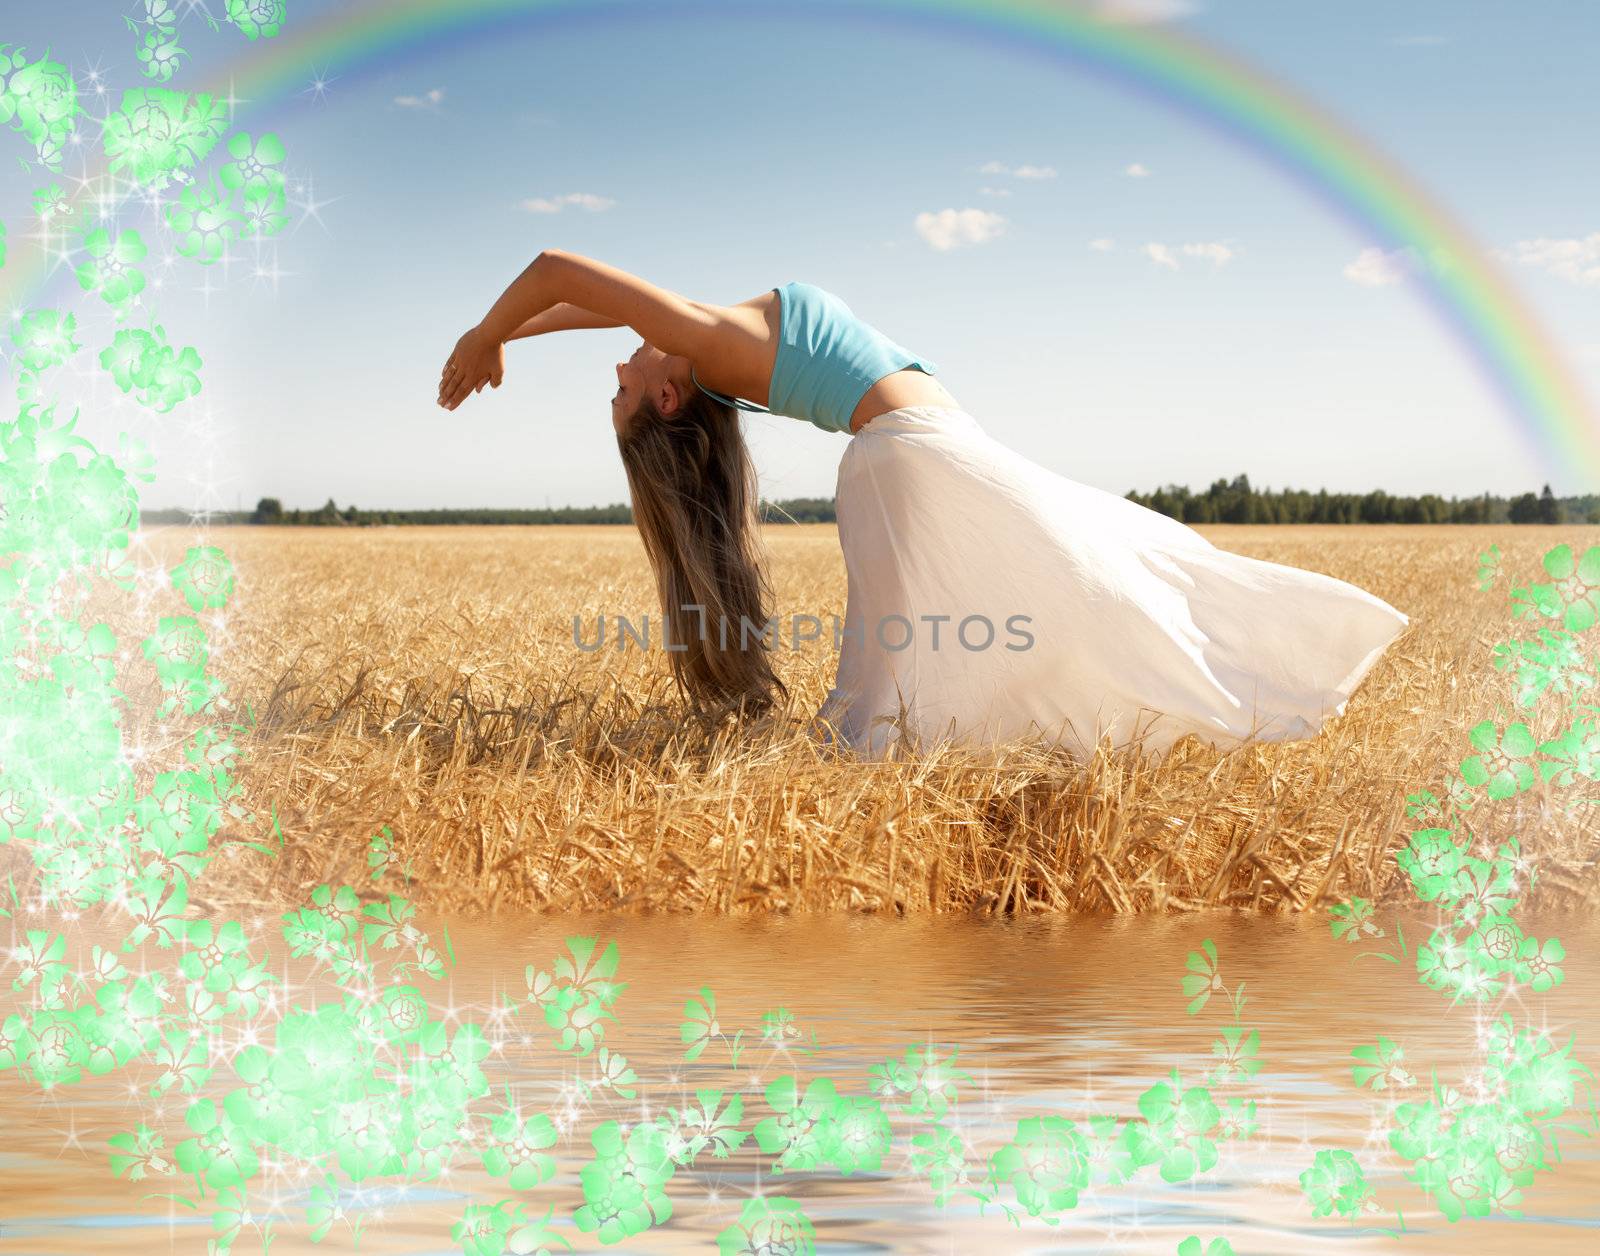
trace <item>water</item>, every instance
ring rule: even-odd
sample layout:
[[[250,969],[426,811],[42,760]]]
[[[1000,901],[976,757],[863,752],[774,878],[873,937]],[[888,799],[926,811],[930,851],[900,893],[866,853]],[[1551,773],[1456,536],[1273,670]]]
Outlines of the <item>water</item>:
[[[673,1219],[610,1248],[564,1224],[575,1251],[710,1252],[752,1192],[796,1197],[816,1227],[818,1253],[1173,1253],[1186,1236],[1226,1237],[1238,1254],[1346,1251],[1589,1253],[1600,1243],[1600,1171],[1595,1138],[1562,1132],[1559,1163],[1523,1189],[1522,1218],[1443,1220],[1372,1123],[1385,1097],[1354,1085],[1351,1047],[1397,1039],[1420,1085],[1395,1097],[1424,1100],[1430,1066],[1455,1083],[1476,1059],[1473,1012],[1418,984],[1414,969],[1356,953],[1386,949],[1392,940],[1334,941],[1324,920],[1213,914],[1004,921],[837,916],[748,919],[594,916],[449,923],[458,966],[431,993],[436,1007],[479,1019],[502,994],[522,996],[526,963],[547,970],[572,934],[617,941],[624,989],[604,1041],[639,1073],[639,1098],[584,1116],[560,1144],[556,1179],[521,1194],[483,1174],[474,1155],[442,1180],[391,1190],[356,1242],[347,1227],[312,1245],[303,1218],[304,1189],[290,1176],[273,1187],[287,1215],[273,1233],[272,1252],[454,1253],[450,1230],[467,1202],[517,1198],[536,1219],[554,1202],[558,1221],[583,1202],[576,1169],[592,1156],[587,1135],[605,1116],[636,1122],[711,1086],[746,1095],[745,1129],[770,1113],[760,1090],[783,1072],[833,1078],[842,1094],[868,1094],[868,1067],[918,1044],[954,1045],[968,1074],[958,1105],[979,1167],[1030,1116],[1137,1115],[1138,1096],[1178,1068],[1186,1086],[1199,1085],[1232,1006],[1221,993],[1192,1017],[1180,984],[1187,954],[1213,938],[1225,986],[1245,985],[1241,1024],[1260,1030],[1261,1073],[1241,1084],[1209,1084],[1216,1100],[1239,1094],[1258,1101],[1258,1130],[1245,1141],[1218,1141],[1218,1164],[1184,1183],[1166,1184],[1149,1165],[1120,1185],[1093,1184],[1056,1227],[956,1200],[943,1208],[907,1162],[911,1124],[900,1122],[882,1170],[844,1176],[832,1168],[774,1176],[752,1140],[723,1161],[706,1154],[667,1183]],[[110,1176],[105,1138],[151,1116],[120,1073],[43,1094],[27,1080],[1,1073],[0,1253],[205,1252],[210,1217],[149,1195],[193,1186],[182,1174],[133,1183]],[[1600,925],[1589,919],[1523,920],[1529,933],[1559,936],[1567,949],[1564,984],[1509,1008],[1518,1024],[1542,1024],[1592,1069],[1600,1062]],[[514,1032],[484,1066],[501,1095],[509,1082],[525,1108],[555,1112],[575,1058],[543,1046],[547,1032],[535,1013],[516,1022],[534,1038],[526,1047]],[[1355,1151],[1383,1209],[1350,1222],[1335,1214],[1315,1219],[1297,1180],[1320,1148]],[[692,1065],[684,1063],[678,1028],[701,985],[713,988],[720,1027],[749,1044],[736,1072],[719,1041]],[[818,1044],[814,1057],[761,1042],[761,1014],[781,1005]],[[169,1149],[184,1136],[180,1095],[164,1119]],[[1427,939],[1428,922],[1419,916],[1404,922],[1409,946]],[[260,1250],[259,1236],[246,1230],[235,1251]],[[1584,1125],[1589,1093],[1565,1119]],[[1399,1205],[1409,1233],[1389,1238]],[[240,1084],[223,1069],[220,1090]]]

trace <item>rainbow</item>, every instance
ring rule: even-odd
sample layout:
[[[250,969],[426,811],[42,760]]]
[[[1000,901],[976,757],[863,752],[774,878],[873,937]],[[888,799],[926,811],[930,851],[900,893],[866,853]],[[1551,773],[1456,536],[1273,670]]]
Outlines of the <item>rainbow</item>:
[[[1440,205],[1384,155],[1313,104],[1244,62],[1172,28],[1108,23],[1083,5],[1057,0],[872,0],[845,5],[836,0],[784,3],[789,14],[806,10],[820,21],[867,21],[948,31],[954,39],[985,38],[1047,55],[1160,102],[1244,147],[1307,190],[1370,244],[1388,251],[1408,249],[1429,262],[1414,273],[1411,284],[1465,352],[1534,453],[1565,478],[1575,472],[1600,489],[1600,422],[1558,347],[1487,254]],[[341,76],[402,61],[432,49],[570,18],[626,20],[646,2],[653,17],[673,10],[745,18],[761,13],[760,5],[723,6],[662,0],[349,0],[336,13],[300,25],[291,20],[271,41],[261,41],[199,85],[170,85],[243,99],[245,116],[300,92],[315,74],[339,72]],[[28,255],[0,274],[12,308],[32,297],[47,277],[44,257]]]

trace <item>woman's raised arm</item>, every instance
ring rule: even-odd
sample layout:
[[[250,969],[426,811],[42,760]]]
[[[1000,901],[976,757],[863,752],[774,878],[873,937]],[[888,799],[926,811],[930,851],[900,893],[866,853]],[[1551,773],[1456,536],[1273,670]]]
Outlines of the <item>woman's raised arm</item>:
[[[594,328],[614,328],[626,325],[619,320],[604,316],[570,303],[564,302],[553,306],[527,320],[508,337],[507,341],[567,330]]]
[[[557,249],[543,251],[504,292],[480,323],[485,333],[503,342],[526,321],[560,302],[575,305],[633,328],[646,341],[666,353],[695,358],[705,351],[708,336],[718,321],[708,308],[619,268],[584,256]]]
[[[502,345],[525,329],[528,324],[563,303],[607,319],[605,326],[629,326],[650,344],[665,353],[703,362],[713,358],[751,369],[758,352],[749,342],[750,338],[717,307],[702,304],[595,259],[558,249],[543,251],[500,296],[480,323],[460,339],[441,374],[440,403],[450,409],[487,382],[498,388],[503,369]],[[744,354],[752,358],[751,364],[736,363]]]

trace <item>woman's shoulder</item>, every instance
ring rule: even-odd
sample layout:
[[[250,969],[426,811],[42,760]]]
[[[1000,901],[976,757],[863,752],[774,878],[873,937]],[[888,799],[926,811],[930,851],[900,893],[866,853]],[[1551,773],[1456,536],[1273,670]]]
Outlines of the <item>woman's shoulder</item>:
[[[847,322],[856,320],[856,316],[847,301],[835,292],[819,285],[800,281],[796,281],[782,286],[782,301],[785,307],[802,311],[801,316],[809,320],[843,320]]]
[[[780,291],[779,286],[767,289],[753,297],[729,307],[731,309],[761,309],[766,308],[773,304]],[[785,289],[792,287],[792,285],[783,285]]]

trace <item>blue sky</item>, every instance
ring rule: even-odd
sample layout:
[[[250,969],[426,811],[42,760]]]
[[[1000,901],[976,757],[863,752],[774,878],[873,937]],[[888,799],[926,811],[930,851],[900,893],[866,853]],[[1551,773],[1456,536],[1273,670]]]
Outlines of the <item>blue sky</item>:
[[[1367,242],[1286,176],[1194,120],[1026,45],[788,0],[754,5],[642,6],[454,41],[368,69],[324,66],[325,87],[237,105],[235,127],[282,137],[298,224],[224,267],[160,261],[167,237],[138,206],[121,217],[153,243],[147,301],[174,343],[195,345],[205,360],[203,394],[165,417],[137,409],[92,370],[60,389],[97,445],[138,429],[160,459],[145,505],[229,508],[267,494],[310,508],[330,497],[365,507],[579,505],[627,500],[608,415],[616,363],[638,343],[627,329],[565,333],[511,344],[505,385],[446,413],[433,404],[439,368],[454,342],[542,247],[592,254],[699,300],[731,304],[793,279],[828,287],[893,339],[937,361],[944,384],[995,437],[1071,478],[1117,492],[1247,473],[1257,485],[1456,495],[1598,488],[1543,463],[1416,292],[1360,259]],[[1600,398],[1600,170],[1581,137],[1600,133],[1600,96],[1591,86],[1600,10],[1583,2],[1534,4],[1119,0],[1140,19],[1169,20],[1289,83],[1385,150],[1490,249]],[[7,12],[3,39],[67,62],[94,107],[92,71],[114,90],[145,85],[120,16],[143,4],[72,0]],[[830,495],[846,438],[785,417],[749,416],[746,425],[766,496]],[[187,15],[178,28],[193,58],[169,86],[193,88],[210,68],[250,50],[239,34]],[[16,252],[45,173],[14,159],[0,166],[0,212]],[[288,0],[291,27],[328,11],[326,0]],[[86,345],[108,343],[112,324],[85,307]],[[65,271],[35,304],[60,304],[77,292]]]

